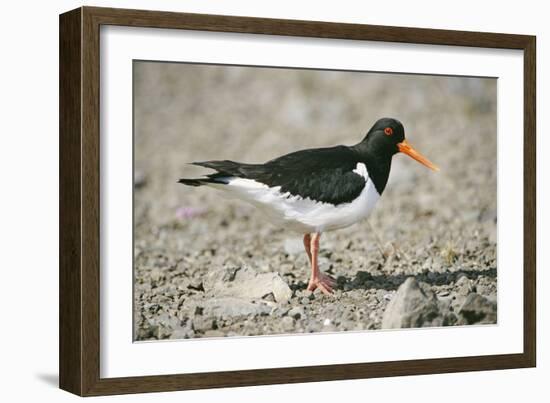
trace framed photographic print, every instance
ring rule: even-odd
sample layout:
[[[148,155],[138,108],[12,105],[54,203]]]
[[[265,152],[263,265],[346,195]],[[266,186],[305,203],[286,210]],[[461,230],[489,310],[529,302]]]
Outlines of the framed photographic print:
[[[60,387],[82,396],[529,367],[535,366],[535,36],[83,7],[60,15]]]

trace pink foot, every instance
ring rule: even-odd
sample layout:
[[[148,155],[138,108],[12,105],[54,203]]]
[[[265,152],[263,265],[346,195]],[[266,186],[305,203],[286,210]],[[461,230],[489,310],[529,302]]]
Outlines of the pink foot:
[[[332,295],[333,291],[333,288],[336,284],[336,280],[330,276],[322,273],[319,273],[318,275],[311,278],[308,285],[307,290],[312,292],[318,288],[326,295]]]

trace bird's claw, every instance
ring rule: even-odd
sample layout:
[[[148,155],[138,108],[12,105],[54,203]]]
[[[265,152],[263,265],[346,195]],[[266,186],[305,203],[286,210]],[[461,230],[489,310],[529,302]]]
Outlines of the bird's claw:
[[[311,278],[308,285],[307,290],[312,292],[318,288],[326,295],[333,295],[333,289],[336,284],[336,280],[330,276],[319,272],[319,275]]]

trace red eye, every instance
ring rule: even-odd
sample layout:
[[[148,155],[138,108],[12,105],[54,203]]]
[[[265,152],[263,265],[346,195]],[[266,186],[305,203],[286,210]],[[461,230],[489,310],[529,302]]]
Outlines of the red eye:
[[[389,136],[393,134],[393,129],[391,127],[387,127],[384,129],[384,133]]]

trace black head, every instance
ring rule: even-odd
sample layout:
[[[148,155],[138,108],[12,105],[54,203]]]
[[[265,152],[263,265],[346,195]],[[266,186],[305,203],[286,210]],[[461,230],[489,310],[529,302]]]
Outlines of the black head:
[[[358,154],[360,160],[366,163],[369,176],[373,181],[379,194],[381,194],[385,187],[387,182],[390,170],[391,162],[393,155],[400,152],[406,154],[431,169],[435,171],[439,170],[436,166],[414,149],[405,138],[404,128],[401,122],[392,118],[380,118],[373,126],[362,141],[358,144],[352,147]]]
[[[359,153],[368,158],[375,159],[381,163],[390,163],[392,156],[399,152],[404,153],[431,169],[437,171],[438,168],[413,148],[405,138],[404,128],[401,122],[396,119],[390,118],[380,118],[369,131],[366,136],[355,148]]]
[[[404,128],[401,122],[392,118],[381,118],[375,123],[361,143],[362,143],[374,154],[378,156],[386,155],[390,157],[399,152],[398,144],[403,142],[405,139],[405,133]]]

